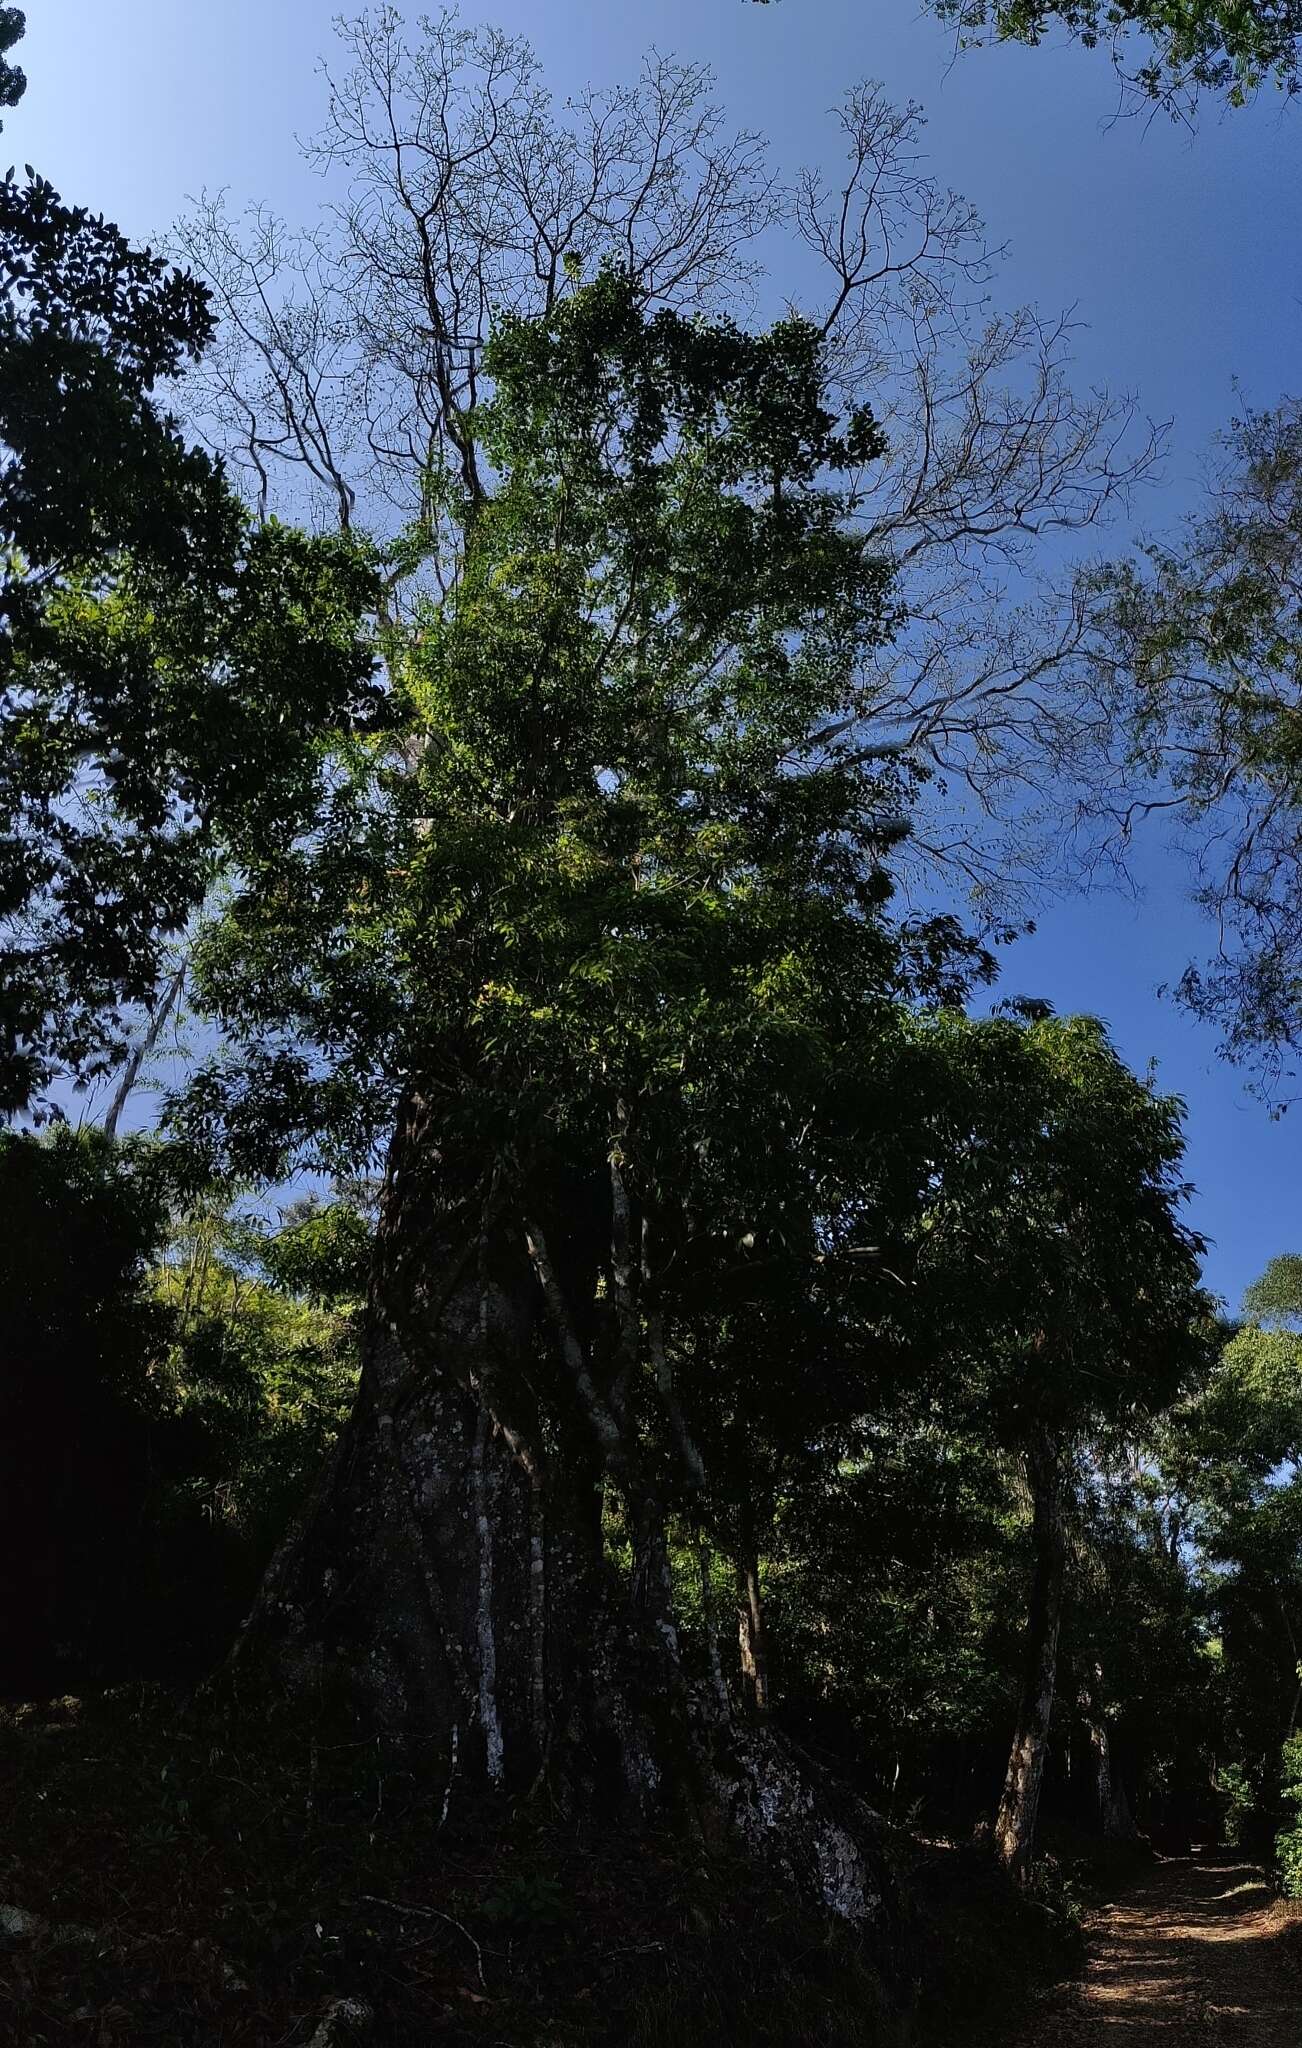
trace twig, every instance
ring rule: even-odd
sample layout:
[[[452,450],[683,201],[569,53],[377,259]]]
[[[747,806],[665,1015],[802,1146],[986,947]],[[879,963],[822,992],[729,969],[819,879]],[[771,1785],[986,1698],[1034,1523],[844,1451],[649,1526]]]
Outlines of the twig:
[[[381,1906],[396,1913],[441,1920],[459,1932],[472,1947],[476,1955],[478,1976],[481,1988],[486,1989],[481,1946],[465,1926],[451,1916],[437,1909],[383,1898],[375,1895],[362,1894],[363,1901]]]

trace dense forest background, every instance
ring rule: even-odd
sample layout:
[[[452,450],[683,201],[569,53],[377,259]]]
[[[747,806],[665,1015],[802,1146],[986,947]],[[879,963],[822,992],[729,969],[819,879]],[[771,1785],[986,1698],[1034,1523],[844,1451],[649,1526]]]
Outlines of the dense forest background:
[[[339,24],[310,155],[337,195],[309,226],[203,196],[155,254],[27,169],[0,185],[0,523],[5,534],[0,746],[0,1535],[10,1563],[0,1667],[17,1782],[0,1933],[42,1949],[6,1996],[18,2039],[272,2039],[366,2038],[591,2039],[948,2040],[1003,2023],[1015,1983],[1071,1953],[1078,1870],[1199,1844],[1242,1849],[1302,1898],[1302,1259],[1283,1238],[1240,1305],[1211,1294],[1190,1212],[1184,1102],[1128,1067],[1103,1022],[1003,988],[1059,874],[1125,876],[1136,834],[1178,819],[1217,938],[1173,992],[1280,1114],[1302,1022],[1297,666],[1302,595],[1302,414],[1289,396],[1226,424],[1204,502],[1140,548],[1120,522],[1162,464],[1164,439],[1132,399],[1075,379],[1070,319],[999,302],[999,254],[972,206],[929,173],[918,111],[863,83],[834,112],[826,164],[793,174],[716,105],[706,69],[654,51],[631,85],[555,92],[521,38],[449,15],[409,25],[387,6]],[[1067,29],[1162,119],[1295,86],[1299,25],[1287,9],[939,7],[938,48]],[[149,1976],[138,1933],[103,1936],[88,1982],[59,1973],[116,1886],[175,1893],[185,1959]],[[368,1924],[389,1912],[448,1935],[433,1978]],[[0,99],[22,123],[21,11],[4,8]],[[89,1800],[80,1854],[50,1812]]]

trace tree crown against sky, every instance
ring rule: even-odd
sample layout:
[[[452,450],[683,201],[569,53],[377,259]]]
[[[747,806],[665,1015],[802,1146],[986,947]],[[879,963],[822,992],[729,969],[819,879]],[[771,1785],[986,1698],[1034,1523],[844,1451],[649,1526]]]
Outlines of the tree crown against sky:
[[[56,1080],[87,1081],[122,1059],[140,1006],[150,1009],[169,973],[166,947],[198,909],[220,861],[276,816],[288,827],[311,767],[320,715],[330,700],[360,714],[373,690],[358,618],[374,596],[374,571],[356,549],[248,519],[217,460],[186,441],[158,393],[213,337],[205,288],[30,174],[0,184],[0,434],[9,457],[0,483],[3,631],[0,641],[0,911],[4,985],[0,1003],[0,1101],[8,1114],[48,1104]]]
[[[1084,1441],[1097,1427],[1134,1423],[1167,1405],[1197,1356],[1190,1333],[1208,1306],[1197,1293],[1200,1242],[1184,1223],[1184,1104],[1132,1075],[1097,1019],[1017,1016],[1016,1012],[975,1023],[954,1013],[925,1027],[953,1066],[951,1087],[938,1086],[937,1116],[947,1136],[943,1162],[919,1247],[919,1291],[952,1321],[952,1341],[963,1348],[965,1321],[983,1333],[962,1375],[975,1401],[1002,1418],[1013,1439],[1047,1426],[1055,1435]]]
[[[885,457],[865,473],[852,517],[900,573],[899,619],[863,676],[864,722],[874,743],[900,749],[925,768],[936,803],[920,792],[912,844],[920,873],[930,862],[995,895],[1030,847],[1046,784],[1098,741],[1071,681],[1083,623],[1068,588],[1048,571],[1054,540],[1104,523],[1154,465],[1156,441],[1125,397],[1071,390],[1071,319],[989,309],[992,254],[975,210],[925,172],[919,110],[894,108],[879,85],[856,88],[835,115],[845,172],[810,171],[783,185],[755,136],[728,130],[701,67],[651,58],[636,85],[555,104],[522,40],[442,18],[422,36],[387,11],[345,26],[341,71],[331,71],[328,120],[310,155],[342,188],[317,229],[299,234],[264,208],[236,214],[209,202],[178,230],[177,249],[212,284],[222,332],[193,395],[259,503],[313,503],[316,516],[422,538],[415,555],[394,556],[393,604],[430,577],[444,542],[423,501],[430,479],[476,459],[458,440],[458,419],[478,395],[483,342],[501,313],[546,310],[609,255],[627,266],[649,305],[745,303],[781,233],[811,281],[800,310],[827,336],[836,403],[870,402],[887,438]]]

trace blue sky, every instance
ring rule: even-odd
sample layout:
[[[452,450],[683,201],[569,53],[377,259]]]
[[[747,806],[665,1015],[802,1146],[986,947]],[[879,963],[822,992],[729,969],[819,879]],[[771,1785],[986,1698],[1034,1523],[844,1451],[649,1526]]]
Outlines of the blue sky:
[[[1302,112],[1268,100],[1233,116],[1209,111],[1195,137],[1163,120],[1109,122],[1114,102],[1106,61],[1074,48],[980,52],[951,63],[947,35],[910,0],[789,0],[764,8],[736,0],[496,0],[482,14],[531,38],[558,93],[628,77],[646,44],[711,64],[732,119],[765,132],[783,165],[829,159],[828,107],[861,76],[881,78],[892,98],[925,105],[932,173],[979,205],[995,241],[1011,244],[997,299],[1079,309],[1078,381],[1136,390],[1152,417],[1174,422],[1164,481],[1137,507],[1134,528],[1163,529],[1196,500],[1200,462],[1210,437],[1235,408],[1235,382],[1258,405],[1300,387],[1296,368],[1302,265]],[[300,218],[320,203],[321,185],[300,161],[293,139],[318,125],[323,99],[315,61],[331,47],[332,0],[33,0],[20,57],[31,79],[27,98],[5,124],[9,152],[141,238],[165,229],[191,193],[224,186]],[[1207,1277],[1232,1303],[1273,1252],[1302,1248],[1296,1191],[1297,1115],[1273,1123],[1216,1055],[1216,1038],[1156,994],[1208,940],[1176,858],[1154,837],[1141,852],[1139,901],[1100,896],[1047,907],[1037,934],[1008,953],[1004,987],[1103,1015],[1137,1069],[1155,1058],[1161,1083],[1187,1098],[1193,1224],[1212,1240]]]

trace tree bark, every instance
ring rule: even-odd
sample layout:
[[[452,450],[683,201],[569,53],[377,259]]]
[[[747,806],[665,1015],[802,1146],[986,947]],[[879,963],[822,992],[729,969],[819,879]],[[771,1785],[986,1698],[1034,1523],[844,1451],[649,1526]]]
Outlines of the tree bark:
[[[525,1782],[541,1761],[551,1728],[553,1690],[599,1684],[575,1635],[599,1593],[599,1532],[589,1511],[598,1459],[589,1445],[567,1459],[543,1456],[539,1406],[528,1385],[542,1308],[521,1231],[505,1228],[477,1174],[435,1142],[428,1106],[412,1091],[392,1147],[381,1208],[358,1395],[347,1427],[305,1513],[273,1563],[233,1660],[238,1683],[262,1679],[370,1731],[420,1739],[433,1774],[449,1774],[455,1749],[461,1781]]]
[[[1293,1627],[1283,1595],[1279,1594],[1278,1603],[1289,1645],[1294,1667],[1294,1673],[1298,1682],[1294,1692],[1284,1741],[1291,1740],[1297,1728],[1300,1708],[1302,1710],[1302,1660],[1299,1660],[1297,1635]]]
[[[1020,1882],[1026,1881],[1031,1867],[1056,1680],[1057,1653],[1065,1577],[1064,1479],[1060,1454],[1047,1432],[1039,1432],[1029,1448],[1028,1464],[1033,1500],[1033,1574],[1027,1626],[1025,1671],[1020,1709],[994,1829],[995,1849],[1001,1863]]]
[[[1137,1829],[1124,1783],[1117,1772],[1110,1731],[1106,1722],[1101,1718],[1090,1727],[1091,1746],[1094,1758],[1098,1821],[1104,1838],[1113,1841],[1129,1841],[1137,1838]]]
[[[1095,1663],[1092,1677],[1081,1687],[1080,1708],[1088,1735],[1093,1817],[1104,1839],[1115,1841],[1136,1840],[1138,1832],[1124,1782],[1117,1769],[1112,1735],[1102,1703],[1102,1669]]]
[[[757,1555],[750,1549],[736,1568],[740,1662],[748,1696],[758,1714],[767,1713],[770,1703],[767,1631]]]
[[[327,1710],[362,1737],[391,1736],[448,1796],[532,1785],[541,1767],[574,1810],[668,1821],[708,1839],[721,1829],[808,1897],[894,1943],[895,1895],[874,1819],[767,1727],[734,1720],[721,1685],[691,1685],[682,1662],[666,1543],[667,1507],[652,1458],[641,1458],[632,1389],[654,1401],[659,1369],[649,1342],[640,1377],[630,1372],[628,1332],[603,1352],[601,1304],[574,1203],[533,1188],[528,1209],[477,1162],[457,1162],[416,1091],[410,1093],[392,1151],[382,1200],[360,1387],[352,1416],[312,1500],[272,1566],[230,1665],[236,1692],[280,1695],[297,1721]],[[632,1569],[603,1550],[603,1497],[622,1511]]]

